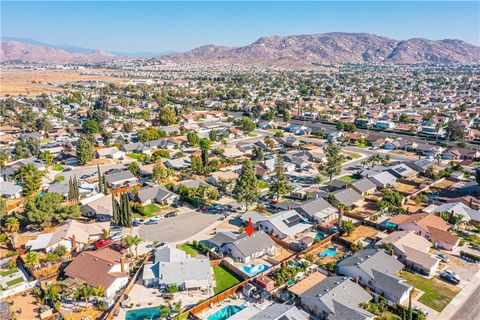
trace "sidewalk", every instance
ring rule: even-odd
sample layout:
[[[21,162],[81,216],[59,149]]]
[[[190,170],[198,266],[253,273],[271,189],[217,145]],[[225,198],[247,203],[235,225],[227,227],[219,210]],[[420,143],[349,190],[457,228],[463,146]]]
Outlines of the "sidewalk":
[[[455,297],[446,307],[442,312],[437,315],[430,318],[436,320],[447,320],[451,318],[468,299],[475,291],[480,285],[480,271],[478,271],[472,278],[468,283]]]

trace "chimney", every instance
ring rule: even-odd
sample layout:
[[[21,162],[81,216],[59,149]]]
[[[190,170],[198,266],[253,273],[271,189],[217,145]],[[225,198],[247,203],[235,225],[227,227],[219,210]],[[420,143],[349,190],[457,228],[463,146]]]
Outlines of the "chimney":
[[[356,277],[355,279],[355,283],[358,284],[359,282],[359,277]]]
[[[72,252],[75,252],[77,248],[77,244],[75,235],[73,234],[71,238],[72,242]]]
[[[125,265],[125,260],[123,256],[123,254],[120,259],[121,272],[124,273],[125,273],[125,267],[124,263]]]

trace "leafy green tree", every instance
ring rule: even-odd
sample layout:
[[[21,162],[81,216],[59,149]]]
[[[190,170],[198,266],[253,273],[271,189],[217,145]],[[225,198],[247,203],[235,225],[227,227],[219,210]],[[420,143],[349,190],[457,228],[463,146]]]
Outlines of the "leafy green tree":
[[[256,129],[256,124],[247,117],[243,117],[242,124],[242,130],[247,134],[251,132]]]
[[[192,155],[191,160],[191,167],[194,172],[200,173],[203,169],[204,168],[202,158],[196,155]]]
[[[218,138],[217,133],[215,130],[211,130],[209,133],[209,139],[213,142],[217,141]]]
[[[135,160],[128,165],[128,170],[135,176],[139,176],[141,170],[139,165]]]
[[[1,219],[6,216],[6,215],[8,211],[7,201],[2,197],[0,197],[0,219]]]
[[[136,257],[138,257],[138,246],[143,240],[140,236],[136,235],[135,236],[129,235],[127,235],[124,240],[128,247],[128,248],[132,248],[130,247],[135,246],[136,253]]]
[[[76,154],[79,160],[80,164],[84,165],[85,164],[90,161],[94,159],[94,147],[89,138],[87,135],[82,135],[80,138],[76,147]]]
[[[51,155],[50,151],[46,150],[41,153],[39,157],[41,160],[45,161],[45,162],[48,167],[51,166],[52,166],[53,162],[54,159],[52,153]]]
[[[167,182],[169,177],[172,175],[172,171],[165,166],[161,160],[158,160],[155,164],[153,168],[153,172],[152,172],[155,183],[159,184]]]
[[[241,203],[245,205],[246,209],[251,205],[258,201],[260,194],[259,185],[252,166],[252,162],[248,159],[243,165],[241,173],[239,177],[233,190],[234,199]]]
[[[200,140],[200,138],[197,134],[196,132],[191,131],[187,133],[187,139],[189,143],[191,146],[195,146],[199,144]]]
[[[199,141],[199,145],[202,153],[202,160],[203,166],[207,166],[208,164],[209,155],[208,154],[208,150],[210,149],[212,142],[208,139],[207,139],[204,138]]]
[[[95,134],[99,132],[100,130],[98,122],[94,119],[90,119],[86,121],[85,121],[82,126],[83,132],[87,134]]]
[[[37,252],[33,251],[28,253],[27,253],[25,257],[25,266],[29,268],[32,268],[39,264],[39,260]]]
[[[15,177],[16,181],[22,184],[23,186],[22,190],[24,195],[27,196],[31,195],[40,189],[42,183],[41,179],[44,174],[36,168],[33,164],[28,164],[19,168],[16,172]]]
[[[17,160],[26,158],[30,156],[30,152],[25,142],[24,141],[20,141],[16,143],[14,147],[15,155],[15,159]]]
[[[38,138],[32,137],[28,137],[26,141],[26,145],[31,155],[38,157],[40,154],[41,150],[40,146],[40,142]]]
[[[325,147],[326,164],[321,166],[319,171],[320,171],[329,177],[329,181],[331,182],[333,177],[341,172],[341,165],[344,158],[340,147],[332,142],[328,142],[326,148]]]
[[[114,195],[113,194],[111,195],[112,199],[112,216],[113,224],[116,225],[120,225],[120,207],[118,201],[116,200]]]
[[[457,121],[455,121],[450,123],[449,123],[446,129],[448,137],[453,140],[462,140],[465,136],[465,132],[463,127],[461,123]]]
[[[277,200],[282,196],[289,194],[292,190],[290,183],[286,177],[283,157],[281,155],[277,155],[274,166],[274,172],[271,183],[269,187],[270,194],[276,196]]]
[[[53,221],[62,222],[69,218],[77,218],[80,214],[79,205],[65,205],[64,202],[63,196],[58,193],[50,192],[41,196],[31,197],[27,199],[24,205],[24,218],[26,222],[36,226],[41,226],[43,227],[50,226]]]
[[[284,122],[289,123],[291,119],[291,114],[289,110],[285,110],[283,114],[283,120]]]
[[[341,228],[346,235],[349,236],[352,234],[356,227],[355,226],[351,220],[342,220],[341,224]]]
[[[161,108],[159,112],[159,123],[164,126],[168,126],[176,123],[177,121],[177,119],[176,114],[174,110],[167,106],[165,106]]]

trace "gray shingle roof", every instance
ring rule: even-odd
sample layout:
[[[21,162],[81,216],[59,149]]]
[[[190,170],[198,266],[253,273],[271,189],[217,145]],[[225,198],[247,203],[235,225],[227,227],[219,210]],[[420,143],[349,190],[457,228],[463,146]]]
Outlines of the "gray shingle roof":
[[[358,192],[357,192],[352,189],[344,189],[333,193],[333,194],[338,202],[346,206],[350,206],[356,203],[363,198],[362,197]]]

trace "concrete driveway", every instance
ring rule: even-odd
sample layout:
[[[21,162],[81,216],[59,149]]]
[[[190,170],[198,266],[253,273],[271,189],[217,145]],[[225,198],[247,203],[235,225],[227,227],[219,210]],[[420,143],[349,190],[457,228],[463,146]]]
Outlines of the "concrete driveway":
[[[139,235],[144,239],[151,242],[155,241],[171,243],[178,242],[185,240],[191,237],[205,229],[216,221],[222,216],[216,215],[205,214],[194,211],[188,211],[190,212],[183,213],[171,218],[166,218],[162,220],[157,224],[151,225],[143,225],[139,227]]]

